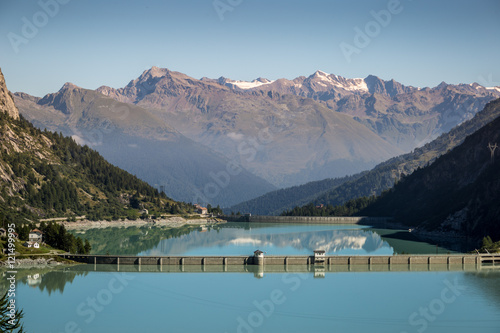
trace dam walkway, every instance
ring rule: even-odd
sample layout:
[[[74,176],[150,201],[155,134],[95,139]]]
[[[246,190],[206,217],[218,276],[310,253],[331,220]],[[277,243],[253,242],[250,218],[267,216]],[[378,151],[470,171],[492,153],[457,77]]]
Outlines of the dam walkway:
[[[322,265],[326,266],[341,265],[407,265],[480,265],[484,263],[495,265],[500,263],[500,254],[457,254],[423,255],[418,254],[412,255],[407,254],[403,255],[381,256],[326,256],[319,258],[313,255],[293,256],[276,255],[276,256],[267,255],[260,258],[255,256],[137,256],[115,255],[95,255],[61,254],[60,257],[81,263],[89,264],[118,265],[134,265],[179,266],[190,265],[207,266],[211,265],[230,266],[259,265]]]

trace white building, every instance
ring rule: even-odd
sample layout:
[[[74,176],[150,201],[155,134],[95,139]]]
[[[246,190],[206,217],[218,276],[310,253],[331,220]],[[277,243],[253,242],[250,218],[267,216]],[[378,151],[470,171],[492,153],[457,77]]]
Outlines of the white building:
[[[30,231],[29,236],[29,242],[38,243],[42,243],[43,241],[43,232],[37,229],[34,229]]]
[[[315,250],[314,253],[314,261],[317,262],[325,262],[325,251],[323,250]]]

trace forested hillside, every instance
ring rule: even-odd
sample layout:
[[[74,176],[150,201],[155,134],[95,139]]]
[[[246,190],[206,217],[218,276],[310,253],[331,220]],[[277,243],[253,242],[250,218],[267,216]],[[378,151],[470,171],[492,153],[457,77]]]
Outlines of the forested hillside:
[[[489,235],[494,242],[500,240],[500,231],[499,227],[500,215],[500,153],[497,147],[492,155],[489,146],[500,143],[500,117],[465,139],[464,143],[438,159],[430,166],[417,170],[411,175],[402,179],[396,186],[364,209],[360,210],[359,214],[374,216],[393,216],[397,221],[408,225],[433,230],[451,231],[480,239]]]
[[[234,212],[249,213],[260,215],[279,215],[285,210],[289,210],[295,207],[304,205],[314,200],[319,195],[349,181],[353,181],[360,178],[364,172],[351,176],[344,177],[311,182],[299,186],[295,186],[270,192],[256,198],[233,206],[225,210],[227,213]]]
[[[487,104],[484,109],[480,112],[472,119],[467,121],[420,148],[416,148],[413,152],[389,159],[389,160],[380,164],[373,169],[354,180],[346,182],[328,191],[318,194],[311,202],[315,205],[328,205],[335,206],[342,205],[350,200],[363,197],[369,197],[379,195],[384,191],[389,189],[393,186],[395,181],[403,177],[412,173],[417,169],[433,163],[439,157],[462,143],[467,137],[494,120],[500,115],[500,98]]]
[[[86,146],[80,146],[73,139],[54,133],[37,129],[28,121],[19,116],[9,94],[2,94],[0,98],[0,105],[7,106],[0,110],[0,222],[13,222],[20,223],[37,220],[41,218],[60,217],[74,218],[83,215],[92,220],[104,219],[137,218],[141,209],[148,209],[150,214],[182,213],[194,209],[191,205],[175,202],[140,179],[112,165],[96,152]],[[4,80],[0,72],[1,81],[6,92]]]
[[[170,212],[172,206],[179,206],[178,211],[192,209],[188,205],[176,203],[146,183],[109,163],[96,152],[86,146],[77,145],[73,139],[47,131],[43,132],[33,127],[29,122],[22,118],[15,120],[4,113],[0,113],[0,126],[2,135],[0,143],[2,153],[0,157],[0,169],[2,180],[0,184],[0,212],[8,221],[19,220],[20,216],[30,219],[67,216],[72,217],[84,215],[93,220],[125,217],[136,218],[139,208],[147,208],[153,212],[164,213]]]
[[[500,118],[496,118],[465,139],[463,143],[435,160],[432,164],[416,170],[410,175],[402,177],[392,189],[384,192],[378,197],[373,196],[354,199],[336,207],[330,206],[319,207],[311,204],[284,212],[283,215],[351,215],[393,217],[395,221],[413,228],[451,232],[479,240],[486,238],[490,243],[500,240],[500,231],[499,227],[500,215],[500,152],[498,146],[500,142]],[[488,104],[487,111],[498,110],[500,106],[500,99]]]

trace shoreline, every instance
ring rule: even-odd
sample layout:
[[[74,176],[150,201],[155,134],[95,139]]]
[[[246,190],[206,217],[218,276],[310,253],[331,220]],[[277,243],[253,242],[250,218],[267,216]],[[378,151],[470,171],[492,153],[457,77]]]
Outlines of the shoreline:
[[[428,230],[423,228],[406,226],[403,224],[392,221],[390,227],[411,230],[410,233],[421,241],[435,244],[444,247],[449,248],[454,251],[471,252],[480,248],[479,242],[480,244],[481,239],[472,237],[468,237],[456,231],[451,230],[447,231],[438,229],[434,230]]]
[[[23,257],[17,258],[14,265],[15,269],[40,268],[44,268],[64,266],[76,265],[80,263],[67,261],[66,260],[60,261],[56,258],[54,258],[59,256],[57,254],[52,256],[43,256],[45,257],[40,256],[36,258],[27,258]],[[10,264],[6,261],[0,261],[0,269],[4,268],[5,270]]]
[[[61,221],[52,221],[58,224],[65,226],[66,230],[71,231],[84,231],[92,229],[100,229],[116,227],[120,228],[150,226],[176,228],[188,225],[194,226],[205,225],[211,225],[225,223],[227,221],[216,218],[206,217],[192,219],[188,219],[178,216],[172,216],[172,217],[160,219],[130,220],[119,220],[107,221],[103,220],[99,221],[79,220],[75,222]],[[58,254],[50,255],[45,254],[41,255],[34,255],[30,257],[17,256],[15,265],[16,269],[31,268],[44,268],[53,267],[74,265],[79,263],[58,260]],[[0,260],[0,269],[5,269],[8,265],[7,261]]]
[[[137,220],[117,220],[107,221],[103,220],[99,221],[82,220],[74,222],[62,221],[55,223],[62,225],[64,225],[67,230],[77,230],[100,229],[112,227],[131,227],[154,226],[162,226],[174,228],[186,225],[195,225],[214,224],[225,223],[226,221],[210,217],[195,219],[188,219],[178,216],[173,216],[173,217],[151,220],[153,219]]]

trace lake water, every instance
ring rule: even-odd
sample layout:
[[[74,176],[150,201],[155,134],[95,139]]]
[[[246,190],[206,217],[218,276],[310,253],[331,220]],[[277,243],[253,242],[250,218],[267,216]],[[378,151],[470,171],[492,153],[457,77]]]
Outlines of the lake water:
[[[188,226],[174,229],[153,227],[141,227],[94,229],[78,235],[84,238],[88,238],[93,248],[92,254],[122,254],[148,256],[189,255],[249,255],[259,249],[270,255],[311,255],[314,250],[325,250],[328,255],[391,255],[395,253],[413,253],[418,254],[444,253],[453,252],[448,249],[420,241],[406,230],[376,229],[367,226],[353,225],[328,225],[234,223],[227,223],[203,228]]]
[[[20,270],[17,275],[16,303],[24,309],[26,331],[39,333],[160,332],[254,333],[259,332],[421,332],[500,332],[500,269],[492,266],[460,265],[423,265],[321,266],[317,265],[303,266],[175,266],[78,265],[64,268]],[[156,255],[233,255],[250,254],[258,248],[270,254],[311,254],[313,250],[321,248],[332,254],[386,255],[396,253],[446,253],[450,250],[416,240],[411,233],[403,230],[376,229],[354,225],[284,225],[228,224],[206,228],[187,226],[175,229],[157,228],[121,228],[92,230],[85,232],[97,253]],[[0,283],[1,291],[7,288],[5,274]]]
[[[102,266],[85,265],[63,270],[18,272],[17,303],[24,308],[27,332],[45,333],[74,332],[108,333],[113,332],[246,332],[409,332],[451,332],[456,333],[485,332],[500,333],[500,271],[492,269],[461,271],[441,271],[421,272],[405,271],[408,267],[394,268],[403,272],[328,272],[319,274],[312,272],[277,272],[219,273],[201,272],[201,267],[193,267],[196,273],[137,272],[138,267],[126,266],[134,272],[113,272],[117,266]]]

